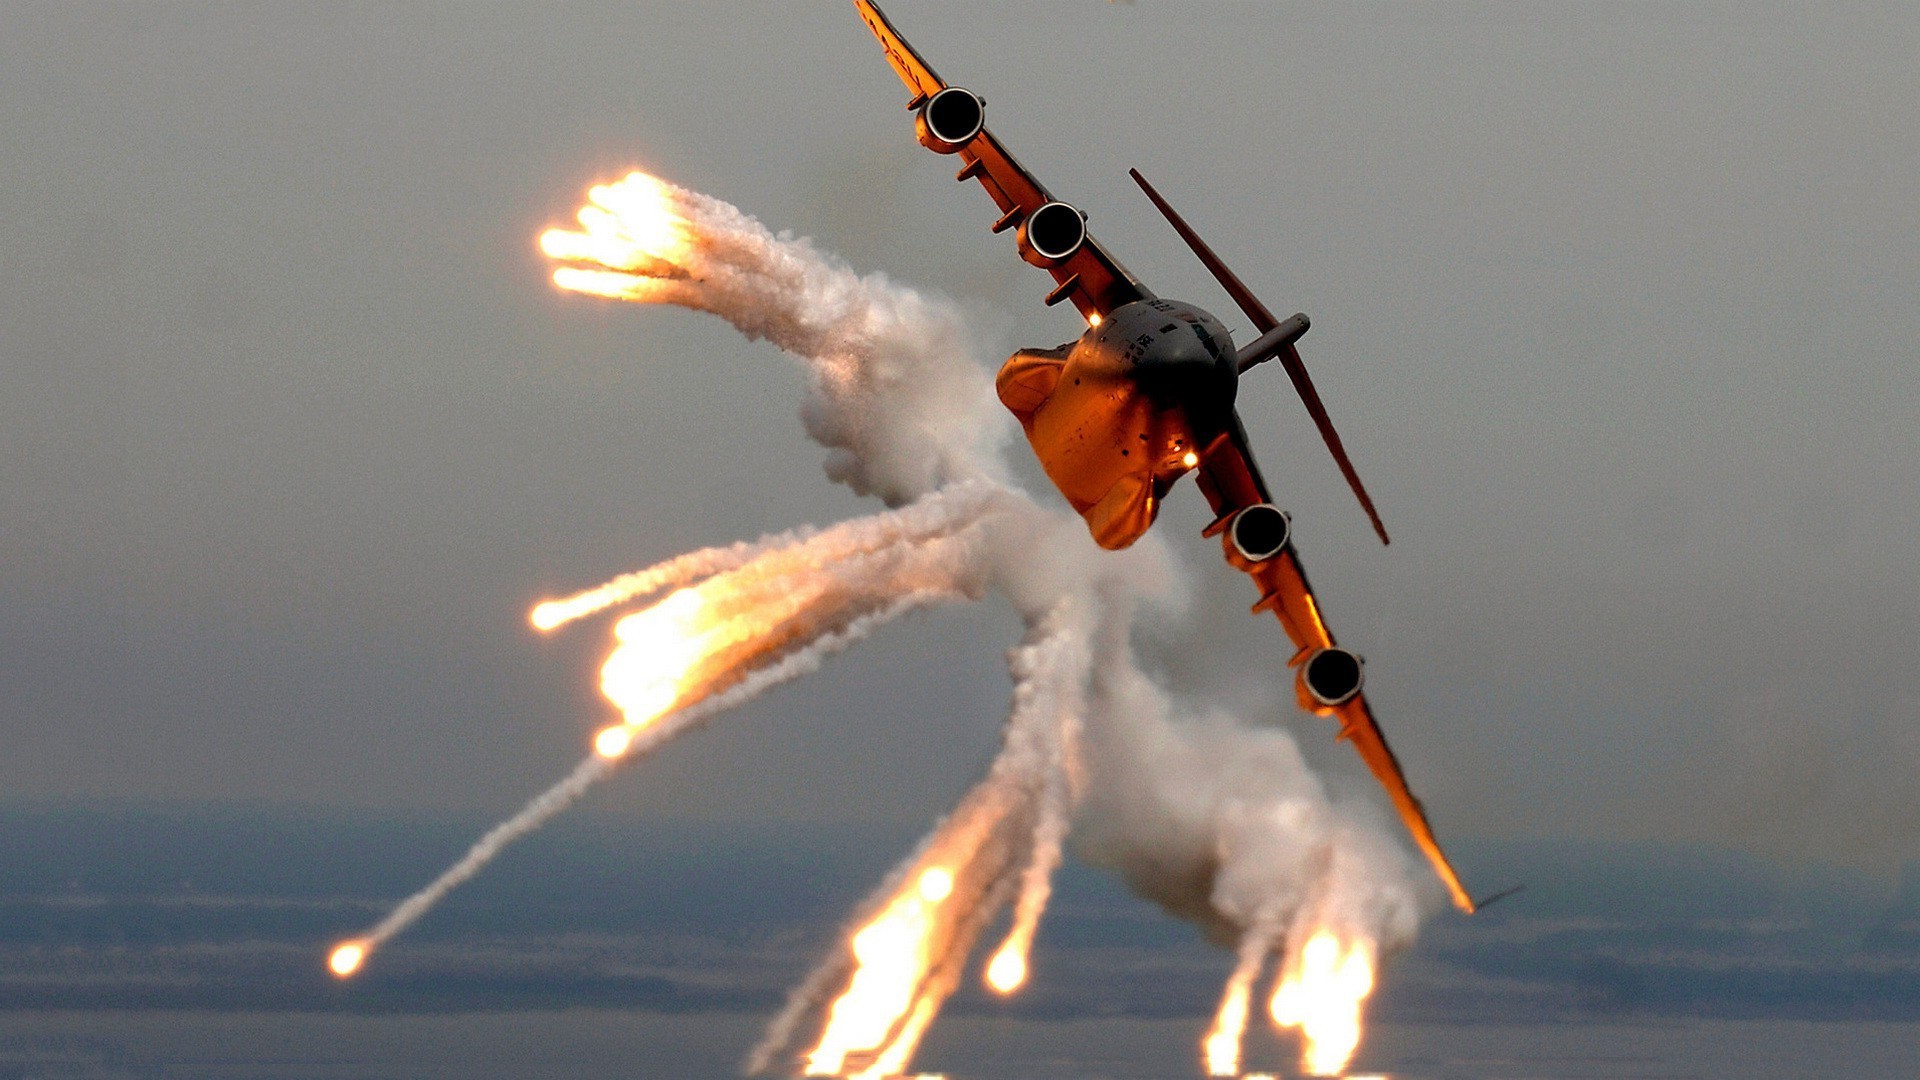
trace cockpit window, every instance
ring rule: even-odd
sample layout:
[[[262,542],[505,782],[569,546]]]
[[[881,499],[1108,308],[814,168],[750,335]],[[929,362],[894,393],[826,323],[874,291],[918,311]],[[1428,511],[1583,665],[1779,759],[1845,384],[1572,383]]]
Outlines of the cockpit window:
[[[1211,357],[1216,361],[1221,361],[1225,359],[1219,343],[1215,339],[1213,335],[1202,323],[1196,321],[1189,324]]]

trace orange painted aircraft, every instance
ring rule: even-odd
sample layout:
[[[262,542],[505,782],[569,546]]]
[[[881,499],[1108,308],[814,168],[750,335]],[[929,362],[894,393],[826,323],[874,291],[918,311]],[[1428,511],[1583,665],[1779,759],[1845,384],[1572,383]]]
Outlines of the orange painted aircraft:
[[[1013,230],[1021,258],[1050,272],[1056,284],[1045,302],[1071,301],[1089,326],[1079,339],[1054,349],[1022,350],[1008,360],[997,376],[998,395],[1020,422],[1043,468],[1103,548],[1130,546],[1153,524],[1164,495],[1190,471],[1216,514],[1203,535],[1220,535],[1228,563],[1251,576],[1262,594],[1254,612],[1273,611],[1297,650],[1290,662],[1302,708],[1340,721],[1339,737],[1350,741],[1384,789],[1459,910],[1476,908],[1444,854],[1364,698],[1362,660],[1337,644],[1322,618],[1291,541],[1290,518],[1273,504],[1234,406],[1239,375],[1268,359],[1279,359],[1384,544],[1388,537],[1294,348],[1310,324],[1304,314],[1277,320],[1136,170],[1131,175],[1256,327],[1261,336],[1237,351],[1227,327],[1199,307],[1157,297],[1088,234],[1083,211],[1054,198],[984,126],[984,102],[976,93],[943,82],[870,0],[853,0],[910,93],[918,142],[932,151],[960,157],[959,180],[977,179],[1003,212],[992,231]]]

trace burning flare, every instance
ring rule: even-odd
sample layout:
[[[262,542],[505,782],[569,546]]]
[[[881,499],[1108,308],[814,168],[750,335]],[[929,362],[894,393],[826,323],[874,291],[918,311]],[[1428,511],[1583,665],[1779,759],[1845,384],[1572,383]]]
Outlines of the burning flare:
[[[367,955],[368,949],[367,942],[351,940],[338,945],[330,954],[328,960],[328,967],[336,976],[344,979],[350,977],[356,973]]]
[[[1363,1005],[1373,988],[1376,945],[1371,939],[1357,936],[1347,945],[1333,931],[1323,928],[1311,932],[1298,952],[1284,959],[1267,1011],[1278,1029],[1298,1029],[1302,1042],[1301,1069],[1309,1076],[1336,1076],[1343,1073],[1361,1042]],[[1259,924],[1242,937],[1237,965],[1227,984],[1214,1023],[1201,1045],[1204,1064],[1209,1077],[1240,1076],[1243,1039],[1249,1017],[1251,990],[1274,947],[1275,933]]]
[[[928,964],[933,932],[941,904],[953,895],[953,872],[937,865],[920,873],[914,886],[904,891],[877,917],[852,936],[849,946],[858,967],[849,987],[832,1005],[821,1041],[807,1057],[806,1076],[833,1076],[841,1074],[851,1052],[884,1049],[902,1019],[901,1003],[912,1004]]]
[[[1218,1009],[1215,1021],[1205,1038],[1202,1046],[1207,1075],[1211,1077],[1234,1077],[1239,1075],[1242,1041],[1249,1012],[1250,987],[1243,982],[1229,984]]]
[[[727,203],[640,173],[591,189],[576,229],[551,229],[539,238],[561,290],[707,311],[801,359],[808,376],[807,433],[826,448],[829,477],[901,509],[816,532],[805,530],[694,552],[532,609],[528,621],[543,632],[628,602],[647,605],[618,621],[600,685],[620,713],[573,772],[480,838],[462,858],[366,933],[337,945],[327,966],[343,979],[512,842],[545,824],[622,764],[640,759],[707,718],[800,675],[902,613],[980,594],[991,574],[1028,621],[1028,638],[1010,654],[1015,693],[1000,752],[985,776],[860,910],[845,938],[792,995],[747,1066],[876,1080],[905,1075],[921,1039],[962,977],[982,932],[1011,904],[1014,917],[983,973],[994,991],[1011,994],[1030,978],[1030,950],[1083,788],[1079,742],[1083,718],[1096,718],[1109,747],[1102,778],[1123,797],[1087,819],[1128,822],[1117,865],[1153,886],[1234,879],[1236,887],[1198,899],[1242,925],[1256,923],[1203,1048],[1210,1073],[1237,1074],[1253,986],[1274,948],[1273,927],[1299,918],[1295,897],[1323,889],[1332,864],[1267,857],[1296,850],[1349,850],[1306,814],[1252,814],[1251,845],[1223,846],[1220,808],[1235,801],[1283,809],[1262,799],[1325,804],[1304,768],[1276,770],[1271,734],[1205,742],[1171,719],[1127,648],[1139,568],[1155,576],[1152,539],[1135,549],[1147,562],[1075,561],[1073,548],[1053,553],[1047,514],[1000,486],[998,411],[987,372],[964,360],[966,327],[955,308],[872,275],[860,276],[804,241],[777,235]],[[1375,938],[1316,929],[1288,959],[1268,1009],[1276,1023],[1301,1029],[1307,1068],[1335,1072],[1352,1056],[1378,950],[1409,940],[1416,917],[1410,900],[1369,923]],[[1353,863],[1370,896],[1407,894],[1362,844]],[[983,518],[1016,522],[1026,543],[987,543]],[[1182,859],[1207,869],[1181,874]],[[817,1040],[797,1035],[817,1022]]]
[[[542,252],[557,261],[598,264],[603,270],[565,266],[554,269],[553,282],[562,289],[616,299],[649,300],[649,282],[686,274],[680,265],[694,248],[693,227],[676,205],[675,189],[649,174],[636,172],[615,184],[594,186],[589,192],[589,203],[577,213],[584,233],[552,228],[540,236]]]
[[[826,657],[865,637],[877,626],[919,608],[978,595],[981,522],[1002,506],[1000,489],[975,482],[943,489],[910,506],[817,531],[803,530],[718,552],[696,553],[622,579],[629,598],[642,594],[640,582],[657,589],[709,574],[618,622],[616,644],[602,670],[602,691],[622,712],[622,721],[597,733],[593,752],[571,774],[490,831],[437,879],[401,903],[369,932],[334,949],[328,966],[343,978],[355,973],[370,955],[489,863],[506,845],[543,825],[609,774],[617,762],[643,756],[706,719],[758,696],[770,687],[817,669]]]
[[[715,649],[711,636],[720,628],[698,588],[677,590],[657,604],[621,619],[613,630],[618,644],[602,667],[601,692],[622,711],[623,723],[599,732],[594,747],[603,757],[617,758],[627,753],[634,735],[673,707],[688,690],[698,662]]]
[[[1303,1039],[1302,1069],[1310,1075],[1329,1076],[1343,1073],[1361,1041],[1363,1006],[1375,986],[1375,948],[1372,941],[1361,938],[1345,944],[1331,930],[1321,929],[1312,934],[1286,969],[1270,1001],[1269,1010],[1273,1023],[1282,1028],[1298,1028]]]
[[[994,955],[987,968],[986,980],[990,988],[1001,995],[1011,995],[1023,986],[1028,976],[1028,968],[1025,943],[1008,940]]]
[[[1024,927],[999,949],[995,963],[1004,981],[1008,964],[1026,967],[1025,951],[1045,903],[1047,878],[1056,867],[1067,808],[1048,801],[1076,791],[1073,735],[1078,729],[1079,686],[1086,676],[1080,609],[1065,602],[1031,628],[1026,642],[1011,654],[1016,692],[1001,751],[983,778],[865,907],[842,949],[836,949],[795,993],[747,1064],[750,1072],[768,1071],[785,1059],[800,1024],[818,1015],[822,1031],[811,1049],[799,1053],[807,1074],[873,1078],[901,1075],[942,1003],[954,991],[979,934],[1018,893]]]
[[[1252,987],[1273,948],[1276,935],[1271,923],[1263,921],[1248,931],[1239,944],[1236,966],[1226,986],[1212,1026],[1202,1042],[1202,1053],[1207,1074],[1212,1077],[1231,1077],[1239,1075],[1244,1034],[1249,1016]]]

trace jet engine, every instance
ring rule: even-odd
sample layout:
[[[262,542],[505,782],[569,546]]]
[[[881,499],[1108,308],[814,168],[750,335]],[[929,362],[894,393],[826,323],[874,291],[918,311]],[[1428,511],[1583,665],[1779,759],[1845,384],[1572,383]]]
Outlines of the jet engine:
[[[917,141],[926,148],[940,154],[956,154],[984,128],[984,100],[970,91],[956,87],[948,87],[933,95],[919,110],[915,124]]]
[[[1043,268],[1058,266],[1080,249],[1087,237],[1085,214],[1065,202],[1054,201],[1043,204],[1021,222],[1017,235],[1018,246],[1022,258],[1030,264]]]
[[[1290,521],[1287,515],[1271,504],[1261,503],[1241,509],[1231,518],[1223,538],[1228,563],[1244,571],[1281,553],[1290,540]]]
[[[1358,695],[1363,682],[1363,662],[1357,654],[1337,646],[1314,651],[1299,667],[1296,678],[1296,694],[1302,708],[1315,714],[1324,715]]]

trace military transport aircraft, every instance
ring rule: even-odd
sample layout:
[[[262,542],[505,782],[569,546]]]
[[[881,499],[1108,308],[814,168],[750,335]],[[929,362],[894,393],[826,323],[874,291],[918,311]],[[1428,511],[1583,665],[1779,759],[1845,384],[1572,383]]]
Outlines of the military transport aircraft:
[[[1132,544],[1153,524],[1163,497],[1178,479],[1191,471],[1216,516],[1203,535],[1220,535],[1228,563],[1250,575],[1262,593],[1253,611],[1272,610],[1298,651],[1289,662],[1302,708],[1340,721],[1340,737],[1350,741],[1389,796],[1458,908],[1471,913],[1476,907],[1446,858],[1362,694],[1363,668],[1359,656],[1338,646],[1322,618],[1291,541],[1289,517],[1273,505],[1234,405],[1239,375],[1267,359],[1279,359],[1384,544],[1388,537],[1294,348],[1310,324],[1303,313],[1278,321],[1136,170],[1131,175],[1260,332],[1258,338],[1238,351],[1222,322],[1195,306],[1158,298],[1088,234],[1084,212],[1055,198],[984,127],[984,99],[941,79],[870,0],[853,0],[911,94],[917,139],[925,148],[961,159],[957,180],[978,179],[1002,212],[992,231],[1013,230],[1021,258],[1050,272],[1056,284],[1045,303],[1072,302],[1089,326],[1080,338],[1054,349],[1018,351],[1002,368],[995,383],[1001,400],[1019,420],[1044,470],[1103,547],[1116,550]]]

